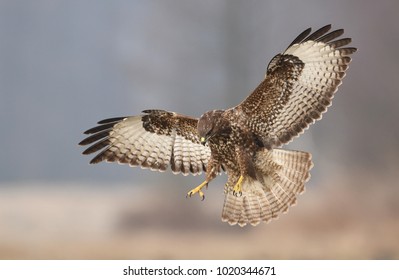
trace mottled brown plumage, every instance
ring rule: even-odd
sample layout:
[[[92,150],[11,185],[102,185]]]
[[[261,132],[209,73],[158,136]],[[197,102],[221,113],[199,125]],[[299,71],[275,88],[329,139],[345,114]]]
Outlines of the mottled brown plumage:
[[[257,88],[239,105],[227,110],[216,110],[207,112],[198,119],[161,110],[147,110],[138,116],[108,119],[99,122],[98,126],[84,132],[90,135],[79,144],[84,145],[92,144],[82,154],[98,153],[90,163],[97,163],[103,161],[118,162],[165,172],[169,166],[174,173],[191,174],[197,175],[206,170],[206,177],[203,183],[189,192],[188,197],[197,193],[204,199],[202,189],[221,172],[226,170],[228,177],[224,190],[226,195],[221,220],[242,226],[247,224],[256,225],[262,221],[267,222],[288,210],[289,206],[295,203],[297,195],[304,191],[304,184],[310,177],[309,172],[312,166],[311,155],[305,152],[282,150],[278,148],[300,134],[311,124],[320,118],[330,104],[335,92],[340,85],[351,60],[350,56],[357,49],[345,46],[351,42],[350,38],[336,39],[344,33],[342,29],[327,33],[332,26],[328,25],[309,35],[310,28],[301,33],[289,46],[284,53],[276,55],[268,65],[265,78]]]

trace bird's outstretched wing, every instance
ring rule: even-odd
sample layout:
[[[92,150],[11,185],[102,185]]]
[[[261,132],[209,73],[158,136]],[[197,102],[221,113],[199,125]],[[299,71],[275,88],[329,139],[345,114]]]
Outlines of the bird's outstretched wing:
[[[79,145],[93,144],[82,153],[89,154],[99,152],[91,161],[92,164],[104,161],[121,163],[161,171],[165,171],[170,164],[173,173],[181,173],[186,176],[190,173],[194,175],[200,174],[206,170],[206,166],[211,154],[209,147],[201,145],[198,138],[197,129],[197,119],[171,112],[160,110],[145,110],[142,115],[108,119],[98,122],[99,125],[86,131],[85,134],[91,134],[79,143]]]
[[[350,57],[357,49],[345,46],[351,42],[350,38],[336,39],[344,33],[343,29],[336,30],[328,33],[332,25],[328,25],[310,34],[310,28],[301,33],[289,46],[284,53],[276,55],[269,63],[264,81],[239,105],[231,109],[240,120],[261,139],[267,148],[278,147],[290,141],[305,130],[311,124],[321,118],[322,113],[327,110],[338,87],[342,82],[351,59]]]

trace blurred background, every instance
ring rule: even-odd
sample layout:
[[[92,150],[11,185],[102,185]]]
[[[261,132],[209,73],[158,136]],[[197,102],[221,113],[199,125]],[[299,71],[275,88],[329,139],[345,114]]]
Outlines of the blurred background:
[[[399,259],[399,105],[398,60],[399,27],[398,20],[399,2],[394,0],[339,1],[255,1],[206,0],[132,1],[0,0],[0,259]],[[138,114],[145,109],[160,108],[198,117],[206,110],[232,107],[245,98],[263,78],[267,64],[274,55],[284,50],[297,35],[309,26],[315,29],[330,23],[336,28],[345,28],[345,36],[354,38],[352,45],[359,49],[328,113],[302,136],[286,147],[312,152],[315,163],[306,193],[299,197],[297,206],[274,222],[253,227],[232,227],[220,221],[225,175],[210,184],[203,203],[197,197],[185,199],[186,192],[203,181],[203,177],[185,177],[111,164],[88,165],[90,157],[80,155],[83,149],[76,144],[85,136],[81,133],[103,118]]]

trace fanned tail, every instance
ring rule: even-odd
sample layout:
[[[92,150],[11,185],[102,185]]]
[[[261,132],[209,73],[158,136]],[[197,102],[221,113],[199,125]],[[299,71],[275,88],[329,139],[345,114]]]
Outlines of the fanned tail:
[[[227,222],[232,225],[237,224],[244,226],[249,223],[254,226],[260,223],[261,221],[268,222],[272,219],[278,217],[279,213],[283,213],[287,212],[290,206],[295,204],[297,195],[303,193],[305,189],[304,185],[310,178],[310,170],[313,166],[311,159],[311,154],[306,152],[277,149],[270,150],[262,149],[256,156],[254,160],[257,172],[257,181],[250,178],[244,178],[241,196],[235,196],[231,190],[226,193],[222,215],[222,221]]]

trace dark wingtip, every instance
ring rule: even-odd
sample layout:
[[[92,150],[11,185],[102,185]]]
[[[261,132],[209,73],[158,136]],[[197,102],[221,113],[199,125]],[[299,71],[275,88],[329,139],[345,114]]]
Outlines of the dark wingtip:
[[[314,32],[311,35],[311,28],[309,28],[305,30],[294,39],[288,47],[288,48],[295,44],[298,44],[302,42],[311,40],[315,40],[326,34],[331,28],[332,26],[331,24],[327,24]],[[333,31],[338,33],[342,30],[336,30],[338,31]]]
[[[109,130],[114,127],[114,125],[118,123],[119,122],[110,122],[112,123],[108,123],[97,126],[92,128],[85,131],[84,134],[94,134],[102,131]]]
[[[89,129],[83,132],[85,134],[91,134],[107,129],[111,127],[117,123],[125,119],[127,117],[116,117],[114,118],[110,118],[101,120],[96,123],[99,124],[99,125]]]
[[[104,119],[98,122],[98,124],[104,124],[115,123],[120,121],[126,118],[127,117],[114,117],[116,118],[112,118]]]
[[[88,163],[91,164],[96,164],[102,161],[102,158],[100,158],[96,156],[97,157],[95,157]]]
[[[340,29],[333,31],[323,36],[316,39],[317,42],[322,42],[327,43],[339,37],[344,33],[344,29]]]
[[[83,146],[87,144],[84,143],[86,142],[86,138],[84,139],[78,143],[79,146]]]
[[[294,39],[291,43],[290,45],[289,43],[289,47],[295,44],[302,42],[302,40],[306,38],[310,33],[311,32],[311,28],[309,28],[305,30]]]
[[[305,40],[306,41],[315,40],[327,33],[331,28],[332,26],[333,25],[330,24],[326,25],[317,30],[313,33],[308,36]]]
[[[101,139],[106,138],[109,134],[111,130],[112,129],[107,129],[102,131],[101,131],[94,134],[82,140],[79,144],[80,145],[87,145],[95,142]]]

